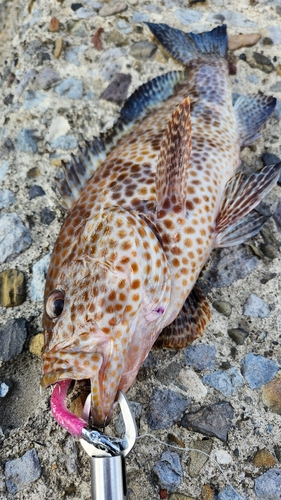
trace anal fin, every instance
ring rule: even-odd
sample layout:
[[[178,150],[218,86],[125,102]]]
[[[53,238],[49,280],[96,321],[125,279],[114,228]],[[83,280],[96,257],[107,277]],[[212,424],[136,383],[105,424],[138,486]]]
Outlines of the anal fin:
[[[159,348],[165,347],[170,348],[183,348],[190,344],[197,338],[201,336],[204,331],[207,324],[210,319],[210,310],[208,302],[206,298],[198,285],[196,283],[193,289],[187,298],[179,314],[171,324],[164,328],[154,345]]]

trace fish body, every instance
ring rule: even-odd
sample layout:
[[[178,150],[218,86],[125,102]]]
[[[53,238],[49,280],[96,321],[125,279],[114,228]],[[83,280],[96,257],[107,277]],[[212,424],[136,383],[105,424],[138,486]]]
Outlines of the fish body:
[[[160,334],[158,345],[182,347],[201,335],[210,315],[207,301],[195,283],[213,248],[240,243],[259,230],[265,219],[251,211],[276,182],[279,174],[277,167],[270,167],[244,181],[241,174],[235,174],[240,164],[240,147],[252,142],[261,126],[274,109],[275,99],[261,95],[243,98],[233,107],[226,55],[226,32],[224,26],[200,35],[186,34],[163,25],[148,24],[154,35],[171,54],[188,66],[189,72],[172,72],[141,87],[128,101],[121,112],[122,124],[118,126],[109,146],[97,140],[69,163],[61,188],[70,200],[70,211],[62,227],[53,251],[45,288],[45,341],[42,385],[47,386],[66,379],[91,379],[92,418],[97,425],[104,425],[110,418],[118,389],[125,391],[131,386],[143,361]],[[245,117],[243,109],[251,112]]]

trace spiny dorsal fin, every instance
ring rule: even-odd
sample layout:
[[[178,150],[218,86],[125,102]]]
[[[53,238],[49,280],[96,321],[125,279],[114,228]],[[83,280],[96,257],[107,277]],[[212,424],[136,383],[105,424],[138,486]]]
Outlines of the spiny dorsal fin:
[[[271,96],[265,96],[260,91],[257,95],[247,96],[240,96],[235,103],[234,108],[238,124],[240,140],[240,147],[251,145],[250,144],[259,137],[258,132],[270,115],[273,112],[277,102],[275,98]]]
[[[191,343],[197,338],[201,336],[204,331],[207,324],[210,319],[210,310],[208,302],[206,298],[198,285],[196,284],[186,300],[180,312],[173,322],[163,330],[156,341],[155,346],[159,348],[163,347],[174,348],[181,348],[185,347]]]
[[[190,100],[188,96],[176,109],[173,113],[169,121],[162,140],[157,166],[156,181],[157,209],[157,216],[160,218],[164,216],[167,210],[173,212],[185,212],[187,175],[190,157],[191,147],[191,130],[190,107]]]
[[[266,219],[257,213],[249,214],[258,204],[261,200],[272,188],[276,183],[280,174],[281,163],[264,167],[260,172],[252,174],[248,179],[244,180],[243,174],[239,173],[228,181],[225,188],[221,206],[216,225],[217,236],[215,246],[220,247],[229,246],[244,242],[248,238],[254,235],[259,231]]]
[[[90,141],[85,141],[85,147],[79,147],[80,151],[79,155],[73,155],[70,161],[64,163],[64,173],[62,178],[58,182],[59,189],[68,208],[77,200],[86,183],[92,176],[106,158],[109,153],[117,144],[122,137],[130,132],[137,122],[143,118],[163,101],[173,94],[177,85],[181,83],[186,79],[187,75],[186,71],[173,71],[155,78],[137,88],[127,100],[122,108],[118,119],[113,128],[103,133],[99,137],[95,137]]]

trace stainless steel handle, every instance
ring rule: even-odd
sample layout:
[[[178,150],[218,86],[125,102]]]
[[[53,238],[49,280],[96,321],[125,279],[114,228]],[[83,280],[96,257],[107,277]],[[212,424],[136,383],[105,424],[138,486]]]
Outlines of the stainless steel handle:
[[[116,456],[104,457],[91,457],[90,468],[91,466],[91,488],[92,500],[125,500],[127,492],[126,481],[125,459],[121,454]]]

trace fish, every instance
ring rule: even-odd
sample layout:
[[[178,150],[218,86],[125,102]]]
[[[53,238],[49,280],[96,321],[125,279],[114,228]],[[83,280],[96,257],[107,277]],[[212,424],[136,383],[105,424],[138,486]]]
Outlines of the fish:
[[[90,400],[92,423],[100,428],[110,422],[115,405],[117,390],[125,392],[131,387],[143,362],[153,346],[175,348],[183,348],[202,335],[210,318],[210,308],[207,300],[196,281],[213,249],[241,244],[260,230],[268,218],[253,209],[278,181],[281,163],[268,166],[246,178],[239,169],[241,148],[249,145],[258,138],[260,129],[274,110],[277,99],[261,94],[239,97],[233,106],[227,55],[227,26],[222,25],[201,34],[187,33],[164,24],[146,23],[155,39],[168,54],[183,64],[183,70],[160,75],[137,88],[124,104],[114,128],[87,142],[64,166],[64,175],[58,182],[61,194],[69,210],[54,247],[46,280],[44,303],[44,339],[42,387],[57,385],[52,410],[57,421],[75,435],[79,435],[81,428],[67,411],[62,400],[71,381],[90,379]]]

